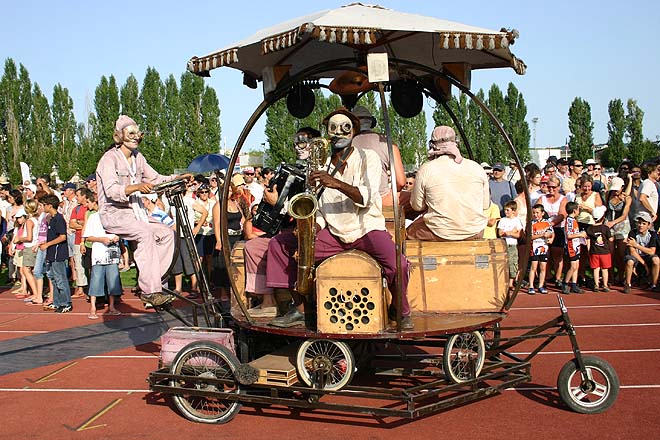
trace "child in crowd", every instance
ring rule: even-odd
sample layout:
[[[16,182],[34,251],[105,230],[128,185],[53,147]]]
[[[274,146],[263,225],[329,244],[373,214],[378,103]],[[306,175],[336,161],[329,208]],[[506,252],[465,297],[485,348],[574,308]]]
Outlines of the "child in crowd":
[[[604,224],[606,210],[608,209],[604,206],[598,206],[593,209],[592,215],[595,220],[595,224],[588,226],[586,230],[590,245],[589,252],[589,256],[590,266],[593,270],[594,282],[594,292],[604,291],[602,292],[610,292],[608,280],[609,270],[612,266],[611,246],[614,240],[609,227]],[[600,275],[602,271],[602,290],[599,286]]]
[[[652,228],[652,217],[647,211],[641,211],[635,215],[636,227],[630,232],[626,242],[628,249],[627,254],[624,259],[626,263],[625,272],[625,281],[623,293],[631,293],[631,282],[633,273],[637,267],[642,266],[645,268],[647,275],[651,275],[651,290],[657,290],[657,284],[660,267],[660,258],[656,254],[656,250],[660,249],[660,240],[657,234]]]
[[[529,285],[528,293],[531,295],[535,294],[534,283],[537,268],[539,272],[538,285],[538,289],[541,294],[547,294],[547,290],[544,286],[545,281],[549,247],[554,239],[554,234],[552,225],[548,220],[544,219],[545,211],[542,204],[535,204],[532,209],[532,216],[533,218],[531,227],[532,243],[530,260]]]
[[[582,294],[584,291],[577,286],[577,282],[579,266],[582,239],[586,239],[587,236],[586,231],[580,231],[576,217],[579,212],[579,205],[575,202],[568,202],[566,205],[567,218],[565,224],[564,231],[566,240],[565,243],[565,252],[568,256],[570,264],[565,276],[562,291],[564,294],[575,293]]]
[[[483,234],[483,239],[497,239],[497,224],[501,217],[500,212],[498,205],[491,201],[489,208],[485,212],[488,219],[486,227]]]
[[[67,241],[67,227],[65,219],[58,211],[60,202],[56,195],[50,194],[41,199],[44,209],[51,217],[48,227],[47,236],[47,241],[39,245],[40,249],[46,251],[46,263],[49,268],[48,273],[49,278],[51,278],[53,286],[53,303],[47,307],[58,313],[67,313],[72,311],[71,293],[67,276],[67,263],[69,256]]]
[[[25,217],[19,221],[24,232],[14,239],[17,245],[21,245],[20,269],[22,278],[24,278],[32,294],[23,300],[30,304],[43,304],[43,299],[41,296],[41,291],[37,289],[36,280],[33,271],[36,261],[36,255],[38,240],[38,226],[39,206],[37,201],[33,199],[28,199],[24,205],[24,211]]]
[[[107,315],[118,315],[122,314],[115,307],[115,301],[122,293],[122,289],[119,271],[119,264],[121,256],[121,251],[119,245],[119,236],[112,234],[108,234],[103,227],[98,212],[98,205],[96,199],[87,200],[87,209],[93,212],[87,219],[83,233],[83,239],[92,242],[92,261],[91,278],[89,286],[90,306],[89,319],[98,319],[96,312],[96,297],[105,297],[106,287],[109,298]]]
[[[512,288],[517,277],[518,271],[518,251],[517,247],[519,238],[520,238],[524,228],[522,223],[517,215],[517,204],[513,199],[504,204],[504,211],[505,217],[500,220],[498,224],[498,233],[501,238],[505,238],[507,245],[507,251],[510,276],[509,287]]]

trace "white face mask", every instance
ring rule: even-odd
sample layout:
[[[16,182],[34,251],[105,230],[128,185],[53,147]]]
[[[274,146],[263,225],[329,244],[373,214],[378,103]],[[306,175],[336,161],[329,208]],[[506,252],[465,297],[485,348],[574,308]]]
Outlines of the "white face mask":
[[[305,160],[309,159],[310,153],[310,147],[309,143],[310,139],[305,133],[297,133],[294,139],[294,147],[296,154],[297,160]]]
[[[353,137],[353,125],[351,119],[345,115],[341,114],[336,114],[329,119],[328,124],[328,134],[331,139],[333,149],[342,149],[348,146]]]

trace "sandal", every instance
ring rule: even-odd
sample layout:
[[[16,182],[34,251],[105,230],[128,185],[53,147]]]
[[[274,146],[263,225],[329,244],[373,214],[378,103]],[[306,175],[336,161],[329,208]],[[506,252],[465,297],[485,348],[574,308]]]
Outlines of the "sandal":
[[[87,296],[83,293],[77,293],[72,295],[71,294],[71,298],[82,298]]]
[[[94,314],[90,314],[86,316],[89,318],[87,319],[95,320],[99,318],[98,315]]]
[[[42,305],[44,304],[42,300],[42,302],[38,302],[33,300],[26,304],[29,305]]]
[[[116,316],[121,315],[121,312],[117,310],[112,310],[114,311],[109,311],[104,314],[110,315],[112,315]]]

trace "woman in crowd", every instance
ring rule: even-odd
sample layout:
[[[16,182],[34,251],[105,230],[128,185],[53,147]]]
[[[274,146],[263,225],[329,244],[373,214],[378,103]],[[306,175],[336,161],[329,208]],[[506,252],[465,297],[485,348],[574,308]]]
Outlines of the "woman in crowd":
[[[566,197],[559,192],[560,186],[560,179],[556,176],[549,177],[547,185],[548,193],[539,198],[538,203],[542,204],[548,216],[548,221],[552,224],[555,237],[550,247],[549,260],[549,269],[546,274],[548,277],[554,269],[555,284],[561,288],[562,282],[564,249],[565,237],[563,228],[566,215],[566,205],[567,201]]]
[[[221,229],[220,222],[221,218],[220,209],[221,202],[217,202],[213,207],[213,228],[216,239],[214,258],[214,269],[212,278],[216,287],[219,288],[221,302],[224,308],[228,308],[229,304],[229,295],[230,283],[228,271],[225,263],[220,233]],[[226,215],[230,249],[243,238],[244,211],[242,207],[243,197],[242,193],[236,183],[240,183],[244,181],[241,175],[237,175],[232,178],[232,182],[230,186]]]
[[[12,240],[15,226],[15,216],[18,211],[23,208],[23,197],[22,192],[16,189],[11,189],[7,197],[7,202],[11,205],[7,210],[7,230],[6,235],[9,243]],[[25,284],[23,280],[19,283],[19,279],[21,279],[20,273],[14,263],[14,259],[12,255],[8,253],[8,274],[9,282],[21,286],[13,292],[18,296],[24,296],[26,292],[25,288]]]
[[[197,250],[201,260],[202,266],[205,270],[207,277],[211,275],[212,261],[212,256],[214,252],[216,243],[216,239],[214,231],[213,212],[217,200],[210,198],[210,188],[208,184],[203,183],[196,189],[197,202],[202,205],[208,214],[205,220],[201,225],[199,232],[195,236],[195,242]],[[196,211],[195,218],[196,223],[200,221],[199,215]]]
[[[606,199],[607,201],[606,226],[610,228],[614,241],[612,254],[613,258],[613,267],[617,271],[612,273],[611,278],[618,283],[623,283],[624,277],[624,262],[627,246],[626,242],[631,226],[628,215],[632,204],[632,197],[629,196],[632,189],[632,179],[629,178],[627,184],[624,183],[624,179],[615,176],[609,186]]]

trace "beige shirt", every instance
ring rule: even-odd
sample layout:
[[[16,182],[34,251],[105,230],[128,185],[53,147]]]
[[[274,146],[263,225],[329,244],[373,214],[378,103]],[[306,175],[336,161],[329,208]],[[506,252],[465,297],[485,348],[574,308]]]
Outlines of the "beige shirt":
[[[319,199],[319,209],[316,216],[316,222],[323,228],[327,226],[330,232],[345,243],[352,243],[366,234],[374,230],[385,230],[385,219],[382,212],[382,203],[379,191],[381,176],[381,165],[377,154],[370,150],[354,149],[346,161],[346,166],[343,173],[337,172],[333,177],[357,188],[362,196],[363,204],[358,204],[337,189],[326,188]],[[334,167],[330,165],[330,173]]]
[[[487,175],[479,164],[466,158],[459,164],[455,163],[451,156],[441,156],[422,165],[417,174],[411,198],[411,205],[413,209],[420,211],[428,207],[428,211],[424,215],[424,221],[427,226],[435,235],[448,240],[461,240],[472,236],[484,230],[488,219],[485,212],[490,206],[489,188]]]

